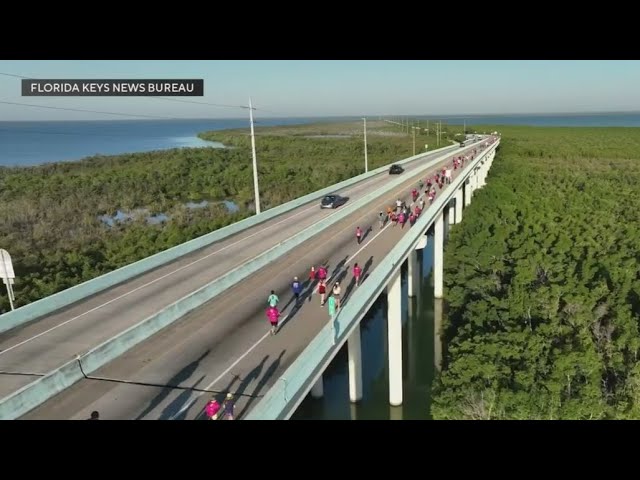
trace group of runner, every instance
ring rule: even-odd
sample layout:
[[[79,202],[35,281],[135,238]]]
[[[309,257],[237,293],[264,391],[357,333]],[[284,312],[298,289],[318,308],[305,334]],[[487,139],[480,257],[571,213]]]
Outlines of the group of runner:
[[[433,175],[419,181],[418,186],[411,191],[411,197],[413,201],[413,209],[402,200],[398,199],[394,208],[387,207],[386,215],[382,210],[378,215],[380,230],[390,221],[395,225],[400,224],[402,229],[408,221],[410,226],[414,225],[425,207],[425,197],[431,205],[436,197],[436,185],[440,190],[452,182],[453,172],[475,157],[478,150],[474,149],[467,155],[453,157],[451,165],[447,165]],[[321,307],[328,303],[329,316],[333,319],[340,307],[341,287],[338,281],[329,286],[328,272],[325,265],[311,266],[309,274],[310,293],[316,290],[319,295]],[[266,311],[266,315],[271,326],[270,335],[276,335],[282,314],[278,306],[280,299],[273,289],[267,299],[268,307]],[[290,286],[295,299],[295,307],[299,306],[304,284],[295,276]],[[356,262],[351,270],[356,286],[360,285],[362,269]],[[355,231],[356,241],[359,246],[362,242],[364,237],[362,228],[358,226]],[[331,294],[327,295],[330,287]],[[421,191],[426,187],[424,193]]]

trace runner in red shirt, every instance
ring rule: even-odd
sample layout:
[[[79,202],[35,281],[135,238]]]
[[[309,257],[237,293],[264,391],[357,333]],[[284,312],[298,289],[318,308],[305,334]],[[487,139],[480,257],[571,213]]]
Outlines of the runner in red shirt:
[[[362,235],[362,231],[360,227],[358,226],[356,229],[356,235],[357,243],[359,244],[361,243]]]

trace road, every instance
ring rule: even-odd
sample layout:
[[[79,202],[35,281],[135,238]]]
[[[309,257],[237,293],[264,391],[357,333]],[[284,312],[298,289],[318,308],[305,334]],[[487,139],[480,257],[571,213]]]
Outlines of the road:
[[[205,402],[214,394],[221,400],[228,391],[236,396],[236,414],[241,418],[316,335],[329,319],[326,307],[321,307],[318,294],[308,297],[300,308],[294,308],[289,285],[296,274],[308,290],[308,273],[311,265],[326,263],[333,279],[342,280],[343,302],[358,291],[353,285],[351,270],[355,261],[362,266],[364,281],[377,264],[409,229],[388,224],[381,231],[377,219],[378,212],[393,204],[398,197],[407,198],[419,177],[404,174],[408,181],[393,192],[360,209],[331,228],[317,235],[288,254],[189,314],[74,385],[25,415],[22,419],[85,419],[94,410],[98,410],[104,419],[200,419]],[[277,335],[271,337],[265,312],[267,296],[272,288],[280,295],[284,320]],[[356,243],[354,229],[359,225],[366,233],[361,246]]]
[[[120,284],[40,319],[0,335],[0,398],[33,381],[39,376],[47,373],[83,353],[210,282],[300,231],[336,212],[319,209],[319,201],[314,201],[200,250],[124,283]],[[391,180],[386,172],[339,192],[350,197],[350,203]],[[427,161],[443,154],[439,152],[407,165],[405,176],[409,175]]]

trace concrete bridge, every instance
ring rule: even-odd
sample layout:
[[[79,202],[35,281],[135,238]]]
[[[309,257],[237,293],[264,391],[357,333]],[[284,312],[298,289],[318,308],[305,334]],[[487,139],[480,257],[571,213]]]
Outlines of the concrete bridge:
[[[358,401],[359,341],[359,321],[380,292],[389,285],[390,306],[399,294],[399,263],[408,258],[415,273],[415,249],[426,246],[425,232],[433,226],[436,233],[436,251],[442,251],[443,225],[461,221],[463,204],[468,205],[473,191],[482,186],[497,144],[492,137],[462,149],[454,146],[402,160],[406,172],[398,177],[388,175],[388,166],[323,189],[11,312],[0,316],[0,418],[86,418],[91,410],[100,410],[102,418],[181,419],[200,418],[204,403],[213,395],[235,394],[239,418],[288,418],[312,387],[321,385],[321,372],[343,343],[348,340],[354,380],[352,400]],[[378,227],[377,214],[399,198],[406,198],[419,179],[452,162],[450,158],[479,149],[486,142],[494,142],[456,173],[452,184],[445,187],[413,228]],[[359,261],[366,277],[361,286],[343,285],[343,307],[332,325],[308,281],[304,303],[296,307],[290,300],[290,282],[295,274],[304,282],[310,265],[328,264],[332,280],[350,277],[350,267]],[[276,337],[270,337],[264,311],[269,291],[276,290],[282,300],[284,320]],[[319,210],[318,200],[333,191],[350,197],[349,203],[335,211]],[[436,296],[442,295],[442,257],[436,254]],[[356,244],[354,234],[357,225],[367,232],[361,245]],[[399,316],[390,323],[390,331],[396,336]],[[400,398],[395,393],[390,403],[401,402]],[[394,350],[394,373],[399,358]]]

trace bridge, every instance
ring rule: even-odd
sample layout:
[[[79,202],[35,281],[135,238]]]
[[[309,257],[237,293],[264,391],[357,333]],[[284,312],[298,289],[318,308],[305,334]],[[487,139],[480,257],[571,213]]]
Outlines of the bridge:
[[[321,384],[321,371],[347,339],[354,370],[353,401],[358,401],[358,323],[382,289],[391,284],[390,298],[396,298],[395,277],[380,277],[391,257],[397,273],[404,258],[414,259],[415,248],[425,247],[425,233],[433,224],[437,252],[442,250],[442,225],[460,221],[463,203],[469,203],[473,190],[482,186],[498,142],[489,146],[461,169],[412,228],[377,227],[377,213],[400,197],[405,198],[418,181],[458,156],[481,148],[487,138],[466,148],[448,147],[404,160],[405,174],[390,177],[386,166],[293,201],[29,305],[0,317],[0,418],[86,418],[91,410],[99,410],[104,418],[199,418],[204,404],[213,395],[234,392],[239,418],[288,418],[310,389],[317,395]],[[332,281],[347,278],[347,285],[343,286],[343,306],[332,325],[307,281],[304,304],[296,307],[292,302],[289,286],[294,274],[306,281],[309,265],[328,265]],[[264,310],[268,293],[273,289],[282,297],[284,319],[277,335],[270,338]],[[334,191],[350,198],[348,204],[334,211],[319,210],[317,200]],[[362,264],[365,278],[361,286],[349,284],[352,263]],[[442,295],[442,256],[436,254],[436,296]],[[357,224],[366,232],[362,245],[355,244],[354,231]],[[410,242],[402,259],[396,252]]]

